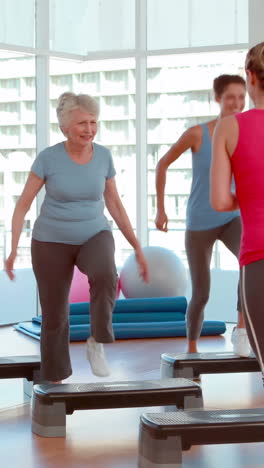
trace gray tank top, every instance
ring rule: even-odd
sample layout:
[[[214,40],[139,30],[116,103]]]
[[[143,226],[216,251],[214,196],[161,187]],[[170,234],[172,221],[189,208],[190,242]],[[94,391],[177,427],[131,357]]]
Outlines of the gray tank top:
[[[217,212],[211,207],[210,200],[210,185],[209,181],[210,177],[211,153],[211,141],[207,124],[201,124],[203,133],[201,146],[198,152],[192,152],[192,179],[191,192],[189,197],[187,206],[186,227],[190,230],[205,230],[217,227],[226,224],[236,217],[240,215],[239,210],[226,212]]]

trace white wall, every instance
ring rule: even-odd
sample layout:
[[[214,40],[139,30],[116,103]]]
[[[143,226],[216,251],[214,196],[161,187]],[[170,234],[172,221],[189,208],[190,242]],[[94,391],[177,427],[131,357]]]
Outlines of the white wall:
[[[225,270],[211,269],[211,285],[210,298],[205,310],[205,320],[222,320],[228,322],[237,322],[237,286],[239,275],[238,271]],[[191,296],[191,286],[190,279],[189,277],[186,295],[188,302]]]
[[[36,309],[37,300],[36,283],[32,269],[17,269],[15,273],[16,277],[14,281],[10,281],[10,280],[4,271],[0,271],[0,325],[4,325],[17,322],[30,320],[37,314]]]
[[[32,269],[18,269],[16,272],[16,280],[11,282],[4,271],[0,271],[0,325],[2,325],[24,321],[30,321],[32,317],[37,315],[37,302],[36,283]],[[205,320],[221,320],[229,322],[236,322],[237,318],[236,306],[237,296],[237,284],[239,273],[236,271],[212,269],[211,272],[211,291],[210,298],[205,311]],[[189,279],[186,293],[187,301],[191,296],[191,285]]]

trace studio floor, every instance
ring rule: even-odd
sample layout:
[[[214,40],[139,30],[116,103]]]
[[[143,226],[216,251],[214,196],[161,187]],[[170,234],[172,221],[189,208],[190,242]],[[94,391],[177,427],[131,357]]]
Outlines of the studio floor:
[[[137,468],[137,460],[139,419],[143,411],[158,411],[162,408],[139,408],[77,411],[67,418],[67,438],[42,438],[31,433],[30,404],[23,401],[22,380],[0,380],[0,454],[2,467],[39,468]],[[113,374],[106,381],[125,380],[140,380],[159,377],[160,356],[162,352],[185,352],[186,341],[184,338],[165,338],[157,339],[122,340],[105,347]],[[202,385],[205,409],[226,409],[264,407],[264,391],[259,373],[235,373],[233,374],[215,374],[202,376]],[[198,446],[183,454],[183,468],[247,468],[264,467],[264,443]],[[0,356],[39,354],[39,342],[16,331],[11,327],[0,327]],[[85,343],[71,343],[71,354],[74,373],[66,382],[93,382],[101,380],[93,376],[85,356]],[[224,336],[208,337],[200,339],[199,351],[232,351],[230,339],[232,327],[230,323]]]

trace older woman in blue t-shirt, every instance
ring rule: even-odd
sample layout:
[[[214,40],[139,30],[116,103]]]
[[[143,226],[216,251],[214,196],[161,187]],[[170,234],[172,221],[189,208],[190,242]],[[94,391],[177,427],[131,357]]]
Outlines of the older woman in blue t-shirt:
[[[67,140],[47,148],[39,154],[33,164],[22,194],[15,207],[12,222],[12,250],[5,264],[6,271],[11,280],[14,278],[14,263],[17,253],[17,248],[25,216],[40,189],[45,186],[46,194],[38,217],[33,228],[31,249],[33,270],[37,281],[42,312],[41,351],[41,364],[42,378],[55,383],[67,378],[72,372],[69,351],[68,297],[75,265],[89,278],[90,292],[91,335],[87,341],[87,354],[93,373],[98,376],[107,376],[110,372],[105,358],[103,344],[113,342],[112,313],[115,301],[117,282],[117,275],[114,257],[115,246],[113,237],[108,221],[104,214],[105,205],[122,233],[134,249],[141,277],[144,281],[148,281],[148,268],[141,248],[119,196],[115,182],[115,171],[111,153],[107,148],[93,142],[96,133],[99,110],[97,101],[89,95],[77,95],[69,92],[61,95],[58,102],[57,113],[59,125]]]

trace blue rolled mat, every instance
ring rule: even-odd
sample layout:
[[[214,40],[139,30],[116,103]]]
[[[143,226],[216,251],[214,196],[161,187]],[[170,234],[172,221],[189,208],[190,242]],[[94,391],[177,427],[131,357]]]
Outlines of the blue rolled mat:
[[[181,312],[185,313],[187,306],[187,299],[183,296],[179,296],[175,297],[164,297],[146,298],[124,299],[117,299],[114,306],[113,314],[118,313],[154,312]],[[90,302],[83,302],[81,303],[76,303],[70,304],[70,315],[78,315],[85,314],[89,313],[90,307]]]
[[[139,322],[163,322],[172,321],[185,320],[185,313],[181,312],[150,312],[122,313],[116,312],[113,316],[113,323]],[[74,315],[70,315],[69,319],[70,321],[70,325],[73,325],[90,323],[90,314],[86,313],[87,314]],[[32,321],[40,324],[42,320],[42,316],[32,317]]]
[[[186,336],[186,321],[178,321],[172,322],[168,322],[128,323],[114,323],[113,326],[116,339],[150,338],[163,337],[182,337]],[[90,334],[90,324],[82,324],[80,325],[70,325],[70,341],[83,341],[87,339]],[[204,321],[201,335],[203,336],[223,334],[226,330],[225,323],[220,321]],[[27,322],[16,324],[15,327],[16,329],[24,333],[37,339],[40,339],[41,325],[37,323]]]

